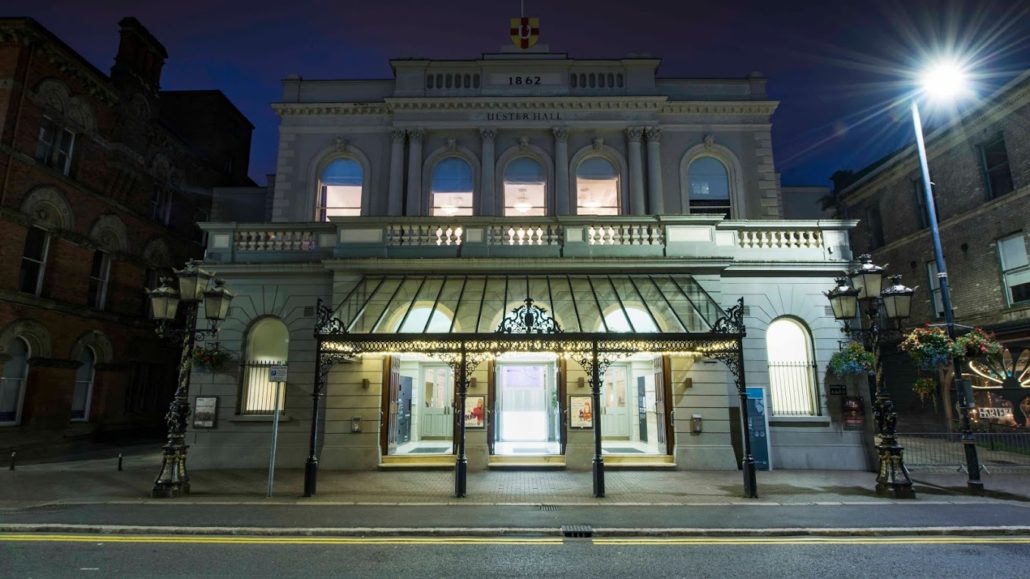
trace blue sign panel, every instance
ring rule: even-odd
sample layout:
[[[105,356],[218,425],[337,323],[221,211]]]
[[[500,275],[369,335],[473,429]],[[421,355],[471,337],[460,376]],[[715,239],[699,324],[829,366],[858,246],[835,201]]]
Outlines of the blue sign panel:
[[[746,387],[747,399],[748,423],[748,432],[753,456],[757,470],[771,470],[770,450],[768,432],[767,404],[764,388],[758,387]]]

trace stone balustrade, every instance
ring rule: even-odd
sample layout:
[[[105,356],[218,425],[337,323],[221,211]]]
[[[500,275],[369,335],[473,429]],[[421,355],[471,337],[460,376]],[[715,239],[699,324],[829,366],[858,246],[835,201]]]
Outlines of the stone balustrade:
[[[506,218],[502,217],[360,217],[334,218],[329,223],[268,223],[262,224],[204,223],[200,225],[208,234],[208,260],[226,262],[282,262],[317,261],[328,257],[347,258],[378,257],[622,257],[726,259],[736,261],[845,261],[852,258],[846,233],[858,222],[834,220],[804,221],[768,220],[730,220],[708,215],[679,216],[579,216]]]

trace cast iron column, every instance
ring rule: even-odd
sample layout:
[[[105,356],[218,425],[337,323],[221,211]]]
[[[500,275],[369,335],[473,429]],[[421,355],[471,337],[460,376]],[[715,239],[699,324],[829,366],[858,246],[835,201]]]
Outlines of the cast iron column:
[[[168,427],[167,442],[163,448],[162,467],[152,489],[152,498],[172,498],[182,495],[188,495],[190,491],[189,478],[186,465],[188,447],[185,443],[185,433],[190,412],[189,399],[192,354],[195,347],[197,314],[200,301],[190,303],[182,302],[186,311],[186,324],[183,337],[177,388],[165,419]]]
[[[738,338],[737,343],[738,352],[737,365],[737,384],[739,399],[741,420],[743,425],[743,445],[744,457],[742,463],[744,494],[744,498],[758,498],[755,461],[752,452],[750,437],[750,422],[747,404],[746,384],[743,357],[743,347],[742,340]]]
[[[930,227],[940,288],[948,335],[953,341],[955,337],[955,324],[951,301],[950,288],[942,247],[936,213],[935,203],[930,178],[921,121],[917,104],[914,100],[911,107],[921,171],[927,217]],[[968,476],[967,487],[972,494],[981,495],[985,492],[980,475],[980,465],[970,419],[970,410],[974,407],[973,400],[968,400],[962,374],[960,357],[953,358],[954,382],[957,392],[961,416],[962,438]]]
[[[457,417],[458,439],[457,459],[455,465],[455,497],[461,498],[466,496],[467,460],[465,449],[465,437],[466,433],[464,416],[465,416],[468,379],[466,361],[466,351],[463,345],[461,352],[459,371],[458,392],[459,396]]]
[[[593,482],[594,496],[600,498],[605,497],[604,465],[602,451],[602,439],[600,409],[600,393],[601,389],[597,341],[595,340],[592,346],[591,383],[592,393],[592,424],[594,432],[594,446],[595,453],[593,461]]]
[[[316,339],[316,354],[314,368],[314,378],[312,396],[312,414],[310,438],[309,455],[305,463],[304,492],[304,497],[311,497],[315,495],[317,490],[317,479],[319,462],[317,454],[318,434],[318,421],[323,381],[321,362],[321,339]]]

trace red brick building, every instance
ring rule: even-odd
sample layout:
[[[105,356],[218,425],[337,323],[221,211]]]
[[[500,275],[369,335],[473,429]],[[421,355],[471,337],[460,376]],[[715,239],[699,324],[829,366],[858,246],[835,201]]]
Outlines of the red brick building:
[[[979,326],[996,333],[999,339],[1013,348],[1030,346],[1030,266],[1026,242],[1030,231],[1030,73],[1025,73],[979,105],[952,122],[926,134],[927,153],[956,322],[964,326]],[[837,192],[845,215],[862,220],[851,236],[855,254],[871,253],[876,264],[889,264],[888,273],[901,273],[907,286],[917,287],[909,326],[927,323],[943,323],[943,310],[915,149],[911,146],[856,174],[853,182]],[[903,357],[887,366],[894,371],[887,378],[901,410],[901,422],[922,414],[947,417],[952,405],[949,391],[941,390],[939,412],[920,402],[910,391],[914,372]]]
[[[160,429],[173,389],[178,354],[156,338],[148,318],[144,287],[155,285],[160,274],[201,253],[201,233],[194,223],[209,216],[212,187],[251,185],[247,172],[252,124],[218,91],[163,92],[158,85],[167,50],[134,18],[122,19],[120,45],[110,75],[103,74],[36,21],[22,18],[0,20],[0,368],[0,447],[16,447],[27,438],[83,436],[138,428]]]

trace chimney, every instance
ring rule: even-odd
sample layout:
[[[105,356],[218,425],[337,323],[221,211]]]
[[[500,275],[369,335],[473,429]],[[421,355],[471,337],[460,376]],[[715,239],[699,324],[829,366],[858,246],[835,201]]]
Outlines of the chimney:
[[[120,31],[119,47],[111,73],[112,80],[121,90],[142,90],[156,95],[159,90],[161,72],[168,55],[163,45],[134,17],[127,17],[119,21]]]

